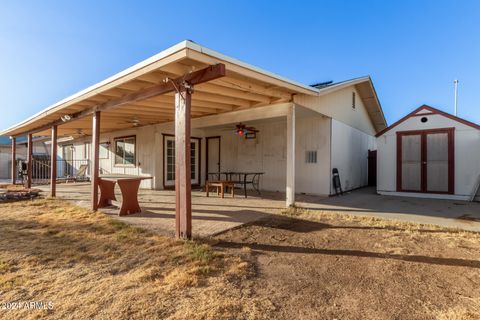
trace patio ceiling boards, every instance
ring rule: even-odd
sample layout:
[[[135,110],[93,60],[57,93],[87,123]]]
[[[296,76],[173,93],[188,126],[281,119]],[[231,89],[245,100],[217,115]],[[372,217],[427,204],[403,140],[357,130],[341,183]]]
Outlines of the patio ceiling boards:
[[[135,99],[127,99],[156,86],[166,85],[166,79],[179,78],[219,64],[225,65],[225,76],[196,85],[192,97],[191,117],[195,118],[285,102],[291,102],[294,94],[318,95],[319,90],[284,78],[200,46],[190,41],[184,41],[107,79],[75,94],[51,106],[20,123],[0,133],[2,135],[18,136],[32,133],[37,136],[46,136],[50,134],[50,127],[54,124],[58,124],[58,136],[74,136],[92,133],[92,122],[89,116],[97,109],[102,109],[101,133],[132,128],[137,123],[141,126],[174,121],[174,94],[171,90],[164,94],[158,93],[152,96],[146,96]],[[59,120],[66,115],[81,115],[76,118],[65,122]],[[122,104],[111,108],[107,107],[123,100]]]

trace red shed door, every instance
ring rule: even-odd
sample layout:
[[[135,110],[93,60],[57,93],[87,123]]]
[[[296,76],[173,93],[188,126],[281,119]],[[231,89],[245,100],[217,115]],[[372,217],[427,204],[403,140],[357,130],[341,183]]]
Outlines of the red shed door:
[[[399,132],[397,134],[397,191],[412,192],[439,193],[454,193],[454,162],[453,128],[432,130]]]

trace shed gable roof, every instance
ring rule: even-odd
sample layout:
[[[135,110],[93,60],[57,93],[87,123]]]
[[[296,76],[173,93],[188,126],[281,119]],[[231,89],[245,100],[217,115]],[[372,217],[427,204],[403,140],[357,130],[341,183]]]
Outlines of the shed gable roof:
[[[378,137],[384,134],[405,121],[410,118],[415,116],[424,115],[430,115],[435,114],[440,115],[463,124],[474,128],[480,131],[480,125],[474,123],[440,110],[430,106],[424,104],[394,123],[377,134],[376,137]]]

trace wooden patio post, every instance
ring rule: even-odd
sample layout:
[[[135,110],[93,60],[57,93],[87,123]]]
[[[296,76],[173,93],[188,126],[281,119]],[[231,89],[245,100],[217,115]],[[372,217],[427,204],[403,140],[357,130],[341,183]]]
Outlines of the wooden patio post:
[[[27,188],[31,188],[32,184],[32,179],[33,159],[33,138],[32,133],[28,134],[27,143],[27,179],[26,186]]]
[[[191,189],[191,169],[190,148],[191,124],[190,120],[191,116],[191,100],[192,88],[189,84],[184,82],[179,87],[175,97],[175,178],[176,200],[176,238],[191,239],[192,235]]]
[[[286,179],[286,206],[289,207],[295,205],[295,106],[293,103],[289,108],[287,115],[287,146]]]
[[[12,185],[15,185],[16,183],[17,172],[16,163],[16,139],[17,138],[13,137],[11,139],[11,181]]]
[[[91,160],[92,158],[91,180],[92,180],[91,187],[91,207],[94,212],[98,209],[98,195],[99,173],[99,149],[100,127],[100,111],[96,111],[93,115],[92,122],[92,153]]]
[[[57,133],[58,129],[57,125],[53,125],[51,131],[51,167],[50,165],[51,172],[50,170],[51,197],[55,197],[56,195],[56,191],[57,169]]]

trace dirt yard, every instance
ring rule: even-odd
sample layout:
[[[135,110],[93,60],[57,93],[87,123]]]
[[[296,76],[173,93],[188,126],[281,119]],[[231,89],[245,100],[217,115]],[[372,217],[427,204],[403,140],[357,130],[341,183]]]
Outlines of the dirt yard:
[[[216,246],[231,254],[240,248],[244,253],[250,247],[251,261],[257,270],[253,290],[255,297],[268,297],[275,308],[268,316],[273,319],[480,319],[480,234],[464,232],[447,231],[438,227],[392,222],[375,218],[365,218],[332,213],[304,212],[293,210],[283,217],[274,217],[218,236]]]
[[[438,227],[392,222],[375,218],[366,218],[322,212],[304,212],[293,210],[282,215],[271,215],[266,219],[222,234],[212,239],[194,242],[180,242],[130,226],[99,213],[94,213],[59,200],[37,199],[0,204],[0,319],[37,319],[46,317],[54,319],[342,319],[480,319],[480,234],[444,230]],[[5,311],[8,302],[33,302],[44,302],[49,307],[40,311],[23,307]]]

